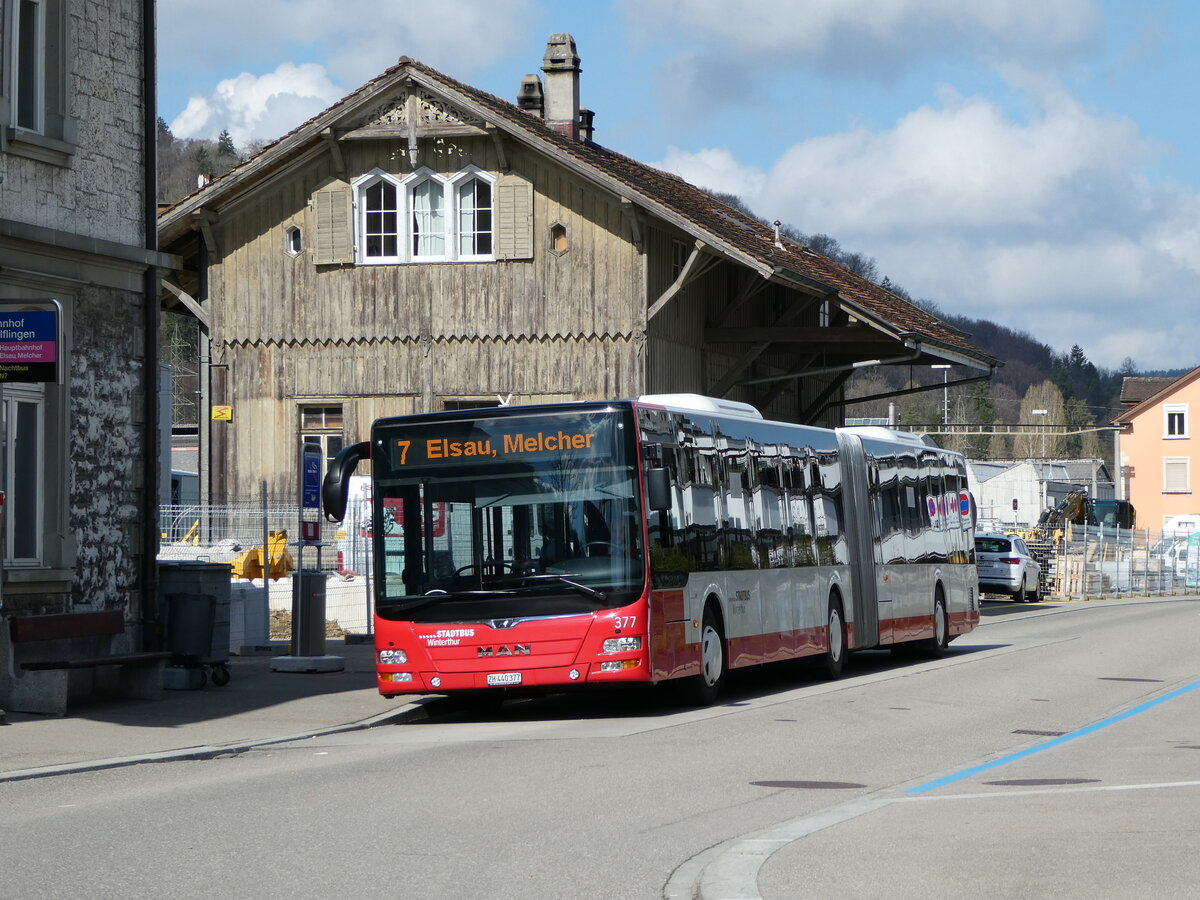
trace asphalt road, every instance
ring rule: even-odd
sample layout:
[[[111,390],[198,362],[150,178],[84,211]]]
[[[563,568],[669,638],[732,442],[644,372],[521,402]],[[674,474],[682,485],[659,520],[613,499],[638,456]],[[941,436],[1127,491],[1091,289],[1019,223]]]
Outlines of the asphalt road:
[[[937,662],[905,662],[877,652],[856,655],[843,681],[820,683],[801,667],[784,666],[737,678],[720,704],[704,711],[666,707],[654,692],[562,696],[507,704],[497,715],[422,720],[255,750],[216,760],[156,764],[0,785],[0,895],[7,897],[283,897],[520,898],[803,897],[1194,897],[1200,880],[1200,601],[1173,599],[1023,607],[988,603],[984,624]]]

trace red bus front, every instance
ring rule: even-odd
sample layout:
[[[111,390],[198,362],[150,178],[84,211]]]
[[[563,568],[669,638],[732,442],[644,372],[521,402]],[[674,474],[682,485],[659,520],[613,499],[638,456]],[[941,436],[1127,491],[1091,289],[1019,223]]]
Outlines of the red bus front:
[[[479,410],[380,420],[373,429],[371,448],[376,589],[375,635],[380,693],[388,694],[498,689],[540,689],[649,680],[645,526],[638,466],[637,433],[630,403]]]

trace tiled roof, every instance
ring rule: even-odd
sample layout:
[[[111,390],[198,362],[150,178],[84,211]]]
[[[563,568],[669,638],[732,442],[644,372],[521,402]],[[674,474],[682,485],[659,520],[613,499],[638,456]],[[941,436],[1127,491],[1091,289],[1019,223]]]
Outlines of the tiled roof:
[[[967,342],[966,335],[929,313],[808,248],[786,240],[776,243],[774,229],[678,177],[596,144],[571,139],[516,105],[449,77],[417,61],[402,56],[398,63],[316,116],[265,147],[241,165],[166,210],[163,218],[203,195],[220,194],[222,185],[270,154],[294,149],[289,142],[316,140],[319,130],[340,118],[354,102],[411,75],[461,97],[487,111],[490,120],[510,126],[507,130],[536,140],[601,177],[631,189],[645,204],[666,210],[690,224],[702,239],[707,235],[717,248],[726,247],[764,268],[782,270],[835,290],[844,306],[899,336],[906,335],[951,349],[984,365],[997,365],[1001,361]]]
[[[1123,379],[1120,401],[1126,408],[1113,420],[1117,423],[1128,423],[1171,396],[1179,389],[1200,379],[1200,367],[1197,367],[1176,378],[1162,377],[1141,377],[1131,376]]]
[[[1136,405],[1146,400],[1173,383],[1177,379],[1168,377],[1152,377],[1128,376],[1123,378],[1120,397],[1120,403],[1128,405]]]

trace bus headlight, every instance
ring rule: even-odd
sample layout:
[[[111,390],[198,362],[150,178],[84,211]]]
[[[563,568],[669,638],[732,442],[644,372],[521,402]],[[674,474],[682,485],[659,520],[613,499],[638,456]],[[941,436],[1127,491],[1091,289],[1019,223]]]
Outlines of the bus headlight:
[[[399,673],[383,673],[379,675],[380,682],[405,683],[414,681],[412,673],[404,672]]]
[[[640,651],[642,648],[642,636],[628,636],[606,639],[603,644],[603,652],[608,653],[613,653],[635,651]]]
[[[378,652],[378,660],[379,664],[388,665],[407,664],[408,660],[406,652],[401,649],[385,649]]]

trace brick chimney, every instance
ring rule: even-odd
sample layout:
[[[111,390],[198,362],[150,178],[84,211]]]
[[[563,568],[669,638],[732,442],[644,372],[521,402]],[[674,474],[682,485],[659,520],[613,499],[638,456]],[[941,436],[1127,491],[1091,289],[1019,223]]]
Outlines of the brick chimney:
[[[581,70],[573,36],[566,33],[554,33],[549,38],[543,60],[544,87],[544,117],[547,124],[574,140],[579,140],[580,99],[579,78]]]

